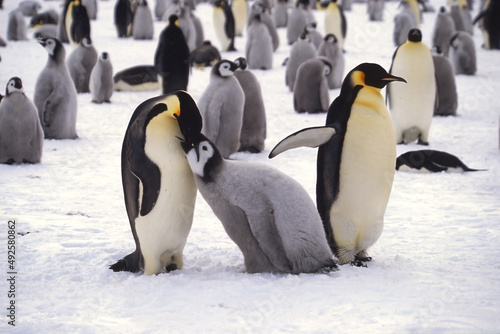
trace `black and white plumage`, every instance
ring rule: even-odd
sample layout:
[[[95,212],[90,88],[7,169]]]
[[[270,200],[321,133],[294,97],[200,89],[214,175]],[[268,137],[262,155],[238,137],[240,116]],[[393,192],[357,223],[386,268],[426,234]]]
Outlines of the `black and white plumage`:
[[[235,34],[235,22],[233,14],[231,8],[226,0],[217,0],[214,2],[213,17],[213,22],[214,26],[215,34],[220,44],[220,49],[223,51],[236,51],[234,44]]]
[[[118,38],[124,38],[132,36],[132,29],[133,23],[134,13],[132,9],[131,0],[117,0],[114,10],[114,22],[117,32]]]
[[[419,150],[415,151],[411,151],[401,154],[396,161],[396,170],[402,171],[426,173],[437,172],[465,172],[482,171],[478,169],[472,169],[467,166],[458,158],[450,153],[434,150]]]
[[[86,8],[82,3],[81,0],[71,0],[68,6],[64,22],[68,39],[71,44],[75,46],[81,42],[83,38],[91,36],[91,31],[90,20]]]
[[[484,41],[483,45],[485,49],[500,49],[500,24],[498,18],[500,15],[500,2],[497,0],[486,0],[482,2],[482,6],[481,10],[474,19],[473,24],[479,23],[479,25],[483,34]]]
[[[210,66],[214,66],[217,62],[221,60],[221,56],[217,48],[211,44],[209,40],[205,41],[198,47],[190,53],[190,58],[191,66],[198,67],[196,68],[201,68]]]
[[[124,69],[115,73],[113,77],[114,87],[114,91],[149,91],[156,90],[160,89],[160,85],[158,81],[158,75],[156,69],[154,65],[139,65]]]

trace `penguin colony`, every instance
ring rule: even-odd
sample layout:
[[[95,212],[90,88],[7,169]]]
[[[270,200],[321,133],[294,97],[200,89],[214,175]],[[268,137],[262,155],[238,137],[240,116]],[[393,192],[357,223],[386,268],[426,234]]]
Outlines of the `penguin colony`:
[[[328,272],[343,264],[365,266],[371,259],[367,251],[380,237],[395,170],[420,171],[475,171],[449,153],[432,150],[411,151],[396,158],[396,144],[413,142],[429,146],[432,115],[454,116],[458,112],[455,75],[473,75],[477,72],[476,47],[472,39],[473,25],[477,25],[483,34],[485,49],[500,49],[500,32],[498,28],[499,1],[483,1],[474,21],[465,1],[440,8],[435,21],[430,45],[425,46],[420,29],[422,14],[416,0],[404,0],[395,15],[393,40],[396,48],[389,72],[377,64],[363,63],[345,75],[345,58],[349,57],[346,11],[350,10],[350,1],[320,1],[316,8],[307,0],[255,1],[250,4],[241,0],[216,0],[213,5],[214,41],[205,40],[194,1],[157,1],[131,0],[115,0],[114,22],[117,37],[150,40],[157,44],[156,54],[149,57],[151,65],[135,65],[114,74],[109,52],[98,53],[92,42],[91,21],[98,18],[97,0],[65,0],[61,11],[42,11],[42,5],[20,6],[9,14],[7,41],[29,40],[24,16],[30,16],[30,26],[48,55],[47,65],[40,72],[34,88],[33,103],[25,94],[21,78],[13,77],[7,82],[5,94],[0,101],[0,164],[41,163],[44,139],[76,139],[78,94],[90,92],[93,103],[110,102],[114,90],[152,90],[163,95],[146,100],[135,109],[125,132],[122,149],[122,181],[127,213],[136,249],[109,268],[115,271],[143,272],[150,275],[183,268],[183,251],[192,225],[197,188],[220,220],[229,236],[243,252],[246,272],[299,273]],[[293,98],[293,108],[300,113],[326,113],[325,126],[302,129],[283,140],[270,152],[270,158],[298,146],[317,147],[316,208],[306,192],[297,182],[280,172],[262,165],[232,161],[231,156],[238,151],[256,153],[264,151],[268,132],[264,99],[254,70],[272,71],[276,51],[281,47],[277,29],[284,29],[291,52],[286,62],[286,85]],[[190,67],[211,67],[206,89],[196,103],[189,92]],[[367,21],[383,21],[384,1],[368,0]],[[164,29],[155,42],[153,17],[164,22]],[[313,12],[322,10],[324,15],[323,31],[319,29]],[[233,61],[224,59],[237,49],[246,55]],[[380,91],[390,83],[387,109]],[[331,90],[341,88],[337,98],[330,100]],[[246,45],[238,45],[241,36],[246,37]],[[12,114],[20,114],[15,123]]]

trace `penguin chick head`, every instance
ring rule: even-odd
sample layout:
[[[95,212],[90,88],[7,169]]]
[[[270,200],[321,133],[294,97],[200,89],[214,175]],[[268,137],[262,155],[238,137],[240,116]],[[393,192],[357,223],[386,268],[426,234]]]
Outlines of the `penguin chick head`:
[[[191,139],[191,143],[181,140],[181,145],[184,151],[193,174],[200,177],[205,182],[212,182],[223,160],[222,156],[217,148],[210,140],[200,133],[196,140]]]
[[[64,46],[62,44],[58,39],[48,37],[50,38],[46,38],[38,39],[37,42],[45,48],[51,58],[57,58],[58,55],[65,56]]]
[[[99,57],[100,60],[103,61],[108,61],[110,57],[109,58],[109,53],[105,52],[102,52],[100,56]]]
[[[21,79],[18,77],[12,77],[8,82],[6,88],[6,96],[9,96],[11,93],[16,92],[23,92],[23,88]]]
[[[305,27],[305,29],[309,32],[315,31],[317,27],[317,23],[315,22],[310,22],[312,23],[308,23]]]
[[[235,62],[233,63],[237,64],[238,68],[242,70],[244,70],[248,67],[246,59],[243,57],[239,57],[233,61]]]
[[[330,33],[326,35],[325,35],[323,39],[325,40],[325,42],[333,44],[337,43],[338,41],[335,35],[331,33]]]
[[[331,73],[332,69],[332,64],[330,60],[327,57],[323,56],[318,56],[318,59],[322,61],[323,63],[323,73],[325,77],[329,75]]]
[[[90,37],[91,36],[86,36],[84,37],[83,37],[81,41],[81,45],[87,48],[92,46],[92,41]]]
[[[213,67],[212,72],[212,74],[222,77],[228,77],[232,75],[238,68],[237,64],[229,60],[225,59],[224,59],[220,61]]]
[[[347,77],[351,80],[350,84],[354,87],[359,85],[373,87],[378,89],[382,89],[389,83],[393,81],[401,81],[406,83],[406,80],[400,77],[394,76],[390,74],[383,68],[379,65],[374,63],[362,63],[356,67],[349,73]]]
[[[408,34],[408,41],[411,42],[421,42],[422,40],[422,33],[419,29],[415,28],[414,28],[410,30]]]

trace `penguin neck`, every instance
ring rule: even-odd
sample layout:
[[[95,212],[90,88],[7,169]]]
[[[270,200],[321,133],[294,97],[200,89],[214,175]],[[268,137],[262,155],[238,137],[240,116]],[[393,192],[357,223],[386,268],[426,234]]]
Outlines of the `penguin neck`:
[[[218,175],[223,167],[225,163],[225,161],[217,150],[215,150],[214,155],[207,162],[204,167],[204,175],[202,176],[196,175],[205,183],[211,183],[215,181]]]

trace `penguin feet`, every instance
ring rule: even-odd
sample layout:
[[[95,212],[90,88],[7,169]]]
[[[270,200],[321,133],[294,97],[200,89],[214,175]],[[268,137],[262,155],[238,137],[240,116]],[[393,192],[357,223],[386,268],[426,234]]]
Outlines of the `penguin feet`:
[[[363,261],[359,259],[356,259],[350,262],[351,267],[352,266],[361,267],[367,268],[368,267],[367,264]]]
[[[418,145],[429,146],[429,143],[425,141],[424,141],[420,138],[419,138],[417,143]]]
[[[169,264],[169,265],[165,267],[167,273],[169,273],[170,272],[178,269],[178,267],[176,263],[173,263]]]

